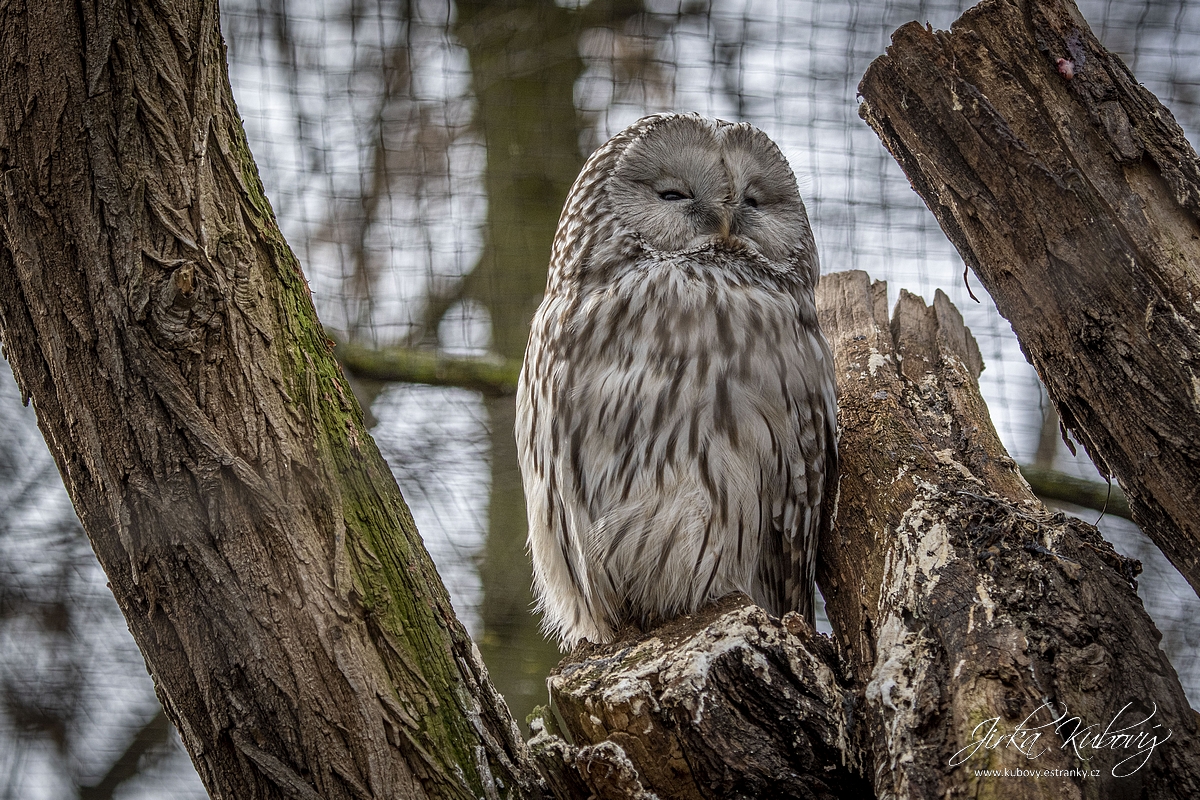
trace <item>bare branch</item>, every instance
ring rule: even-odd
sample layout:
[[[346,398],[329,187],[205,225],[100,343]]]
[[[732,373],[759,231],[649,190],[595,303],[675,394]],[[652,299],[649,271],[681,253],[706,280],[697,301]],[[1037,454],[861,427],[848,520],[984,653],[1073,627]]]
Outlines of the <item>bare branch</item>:
[[[396,347],[375,349],[351,342],[338,344],[335,353],[342,366],[355,377],[378,381],[392,381],[464,388],[478,391],[487,396],[506,396],[515,394],[521,364],[499,359],[453,357],[429,350]]]

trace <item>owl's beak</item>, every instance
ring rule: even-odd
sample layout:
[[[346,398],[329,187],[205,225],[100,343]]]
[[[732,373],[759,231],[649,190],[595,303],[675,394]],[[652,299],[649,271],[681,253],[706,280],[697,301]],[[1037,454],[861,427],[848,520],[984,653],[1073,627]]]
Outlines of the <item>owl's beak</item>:
[[[734,220],[734,210],[730,205],[722,204],[718,209],[718,232],[716,238],[719,242],[729,246],[735,246],[740,244],[738,237],[732,233],[732,229]]]

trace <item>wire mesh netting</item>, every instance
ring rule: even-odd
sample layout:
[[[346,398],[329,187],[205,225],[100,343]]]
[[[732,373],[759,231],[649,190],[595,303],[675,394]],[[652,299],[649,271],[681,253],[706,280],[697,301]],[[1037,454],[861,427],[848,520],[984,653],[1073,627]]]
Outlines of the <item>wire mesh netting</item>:
[[[771,0],[533,2],[447,2],[443,0],[226,0],[221,11],[231,78],[253,152],[282,230],[304,265],[322,321],[341,336],[370,344],[436,348],[452,353],[519,359],[544,280],[550,242],[564,195],[590,150],[647,112],[681,110],[753,122],[777,141],[799,178],[825,271],[860,269],[929,300],[941,288],[963,312],[987,362],[981,384],[1001,437],[1015,458],[1096,479],[1095,468],[1058,444],[1056,420],[1011,331],[977,282],[970,299],[961,260],[869,128],[858,119],[855,88],[869,62],[884,50],[895,27],[914,19],[945,29],[970,3]],[[136,755],[129,779],[111,783],[121,797],[204,795],[170,731],[160,731],[152,688],[15,387],[6,376],[0,400],[0,487],[8,510],[0,530],[0,797],[64,797],[104,783],[123,758]],[[524,515],[511,432],[512,400],[492,400],[463,389],[356,384],[375,417],[375,431],[460,612],[519,720],[544,694],[544,676],[559,656],[531,617]],[[1200,5],[1180,1],[1087,0],[1079,6],[1097,34],[1171,110],[1195,144],[1200,126]],[[1200,606],[1194,593],[1131,524],[1107,518],[1100,526],[1122,551],[1147,565],[1139,588],[1194,704],[1200,705]]]

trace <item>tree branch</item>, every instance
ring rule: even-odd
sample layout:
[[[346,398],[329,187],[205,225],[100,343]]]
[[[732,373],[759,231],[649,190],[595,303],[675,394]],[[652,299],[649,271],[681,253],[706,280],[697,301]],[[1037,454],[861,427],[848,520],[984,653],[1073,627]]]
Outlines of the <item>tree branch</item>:
[[[979,351],[957,310],[939,290],[931,307],[903,290],[890,323],[886,311],[886,286],[855,272],[824,276],[817,292],[822,325],[834,348],[840,397],[842,479],[836,531],[821,546],[818,577],[836,635],[862,698],[856,737],[879,796],[940,797],[952,791],[979,794],[982,782],[973,769],[1100,769],[1099,777],[1004,783],[1005,797],[1077,797],[1096,790],[1104,797],[1139,783],[1154,797],[1188,797],[1200,787],[1195,717],[1132,586],[1133,564],[1118,556],[1090,525],[1048,512],[1034,496],[996,436],[978,389]],[[1117,753],[1095,751],[1086,766],[1068,749],[1058,747],[1039,754],[1035,764],[1017,748],[966,750],[980,737],[978,724],[993,719],[999,731],[1010,732],[1031,714],[1039,725],[1066,711],[1089,724],[1107,725],[1127,703],[1158,712],[1152,721],[1175,735],[1134,778],[1114,778]]]
[[[842,763],[848,737],[846,708],[852,701],[840,677],[831,641],[816,634],[794,613],[782,621],[770,617],[743,595],[733,595],[693,617],[683,617],[645,635],[635,630],[617,642],[605,646],[581,645],[550,675],[549,689],[574,746],[567,746],[544,731],[531,742],[536,757],[548,776],[568,765],[597,798],[645,798],[770,797],[840,798],[870,796],[868,784]]]
[[[164,750],[170,740],[171,725],[164,712],[160,708],[150,720],[139,729],[125,750],[111,765],[108,771],[97,783],[79,787],[79,800],[109,800],[120,785],[144,770],[143,758],[159,750]]]
[[[1119,485],[1110,485],[1074,477],[1058,471],[1023,465],[1019,470],[1039,499],[1060,501],[1131,520],[1132,515],[1125,495]]]
[[[359,344],[338,342],[334,352],[338,360],[349,373],[358,378],[380,381],[392,381],[464,388],[478,391],[487,396],[496,397],[515,395],[521,364],[500,359],[452,357],[434,351],[411,348],[369,348]]]
[[[335,355],[346,371],[355,378],[378,381],[412,383],[470,389],[492,397],[515,395],[521,364],[497,359],[453,357],[425,349],[400,347],[384,348],[370,348],[358,343],[338,342]],[[1020,467],[1021,473],[1039,498],[1057,500],[1128,519],[1133,518],[1121,487],[1074,477],[1060,471],[1030,465]]]

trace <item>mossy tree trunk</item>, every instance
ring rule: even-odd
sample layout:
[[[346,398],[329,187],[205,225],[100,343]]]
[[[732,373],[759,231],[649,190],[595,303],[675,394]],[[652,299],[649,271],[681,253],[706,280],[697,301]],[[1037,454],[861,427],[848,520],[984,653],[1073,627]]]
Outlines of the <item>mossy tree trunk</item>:
[[[209,793],[218,798],[529,797],[542,793],[512,720],[455,616],[392,476],[370,437],[318,323],[298,264],[280,234],[258,179],[229,88],[215,0],[50,2],[0,7],[0,158],[3,168],[0,220],[0,332],[18,384],[31,401],[64,481],[149,668],[162,704],[178,728]]]

